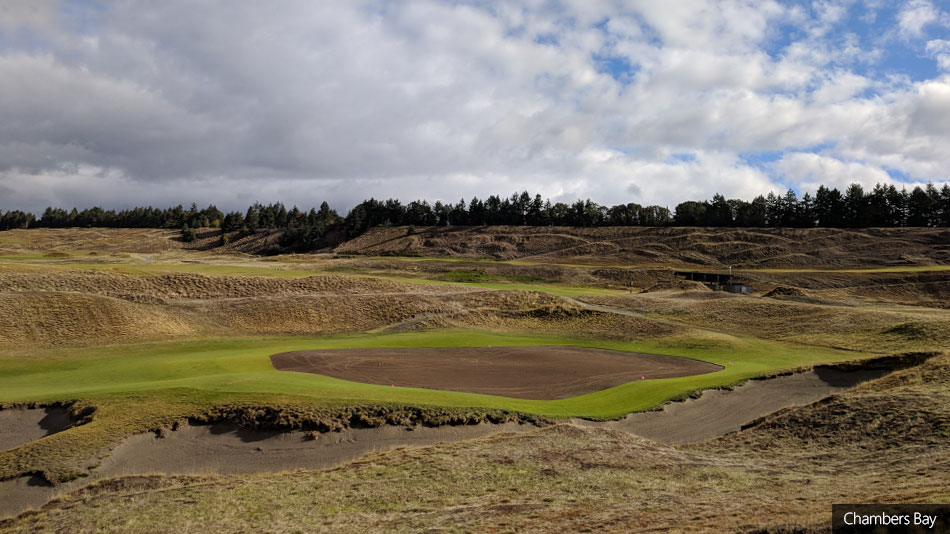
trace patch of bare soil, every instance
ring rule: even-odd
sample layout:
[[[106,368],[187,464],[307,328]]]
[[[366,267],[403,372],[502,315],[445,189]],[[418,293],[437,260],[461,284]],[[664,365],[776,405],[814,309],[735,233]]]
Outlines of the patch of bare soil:
[[[636,380],[678,377],[719,371],[721,366],[697,360],[661,355],[567,346],[540,347],[411,348],[343,349],[287,352],[270,356],[272,363],[278,370],[314,373],[362,383],[436,389],[540,400],[561,399],[593,392]]]
[[[56,406],[45,408],[12,408],[0,409],[0,450],[12,449],[21,445],[61,431],[70,427],[73,423],[66,408]]]
[[[850,389],[863,382],[884,376],[889,371],[881,369],[844,371],[820,367],[810,371],[763,380],[752,380],[732,390],[717,390],[705,391],[700,398],[667,404],[659,411],[634,413],[619,421],[597,422],[578,420],[577,424],[584,426],[602,426],[626,431],[653,440],[671,444],[679,444],[699,442],[740,430],[743,425],[772,412],[792,406],[809,404],[839,392]]]

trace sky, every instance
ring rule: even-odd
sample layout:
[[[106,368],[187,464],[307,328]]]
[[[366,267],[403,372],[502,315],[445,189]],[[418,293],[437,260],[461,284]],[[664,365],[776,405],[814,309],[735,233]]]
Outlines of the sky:
[[[240,209],[255,201],[312,207],[325,200],[342,212],[368,197],[453,201],[526,190],[560,202],[588,198],[605,205],[632,202],[670,206],[719,194],[750,200],[758,194],[814,191],[818,186],[943,184],[950,176],[950,0],[816,0],[809,2],[766,0],[607,0],[405,1],[383,0],[161,0],[1,0],[0,5],[0,209],[42,210],[45,206],[122,208],[137,205],[215,204],[221,209]]]

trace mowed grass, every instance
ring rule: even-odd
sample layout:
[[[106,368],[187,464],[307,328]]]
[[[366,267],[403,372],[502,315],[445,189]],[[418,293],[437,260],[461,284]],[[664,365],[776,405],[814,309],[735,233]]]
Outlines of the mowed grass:
[[[635,411],[653,408],[668,400],[699,390],[734,384],[764,374],[823,363],[860,359],[867,354],[699,331],[677,337],[641,343],[631,343],[541,335],[509,335],[467,330],[443,330],[392,334],[369,334],[323,337],[232,338],[77,349],[53,349],[25,357],[21,355],[0,358],[0,402],[48,401],[167,391],[192,391],[198,398],[207,393],[234,395],[259,394],[292,395],[327,404],[365,404],[388,403],[404,405],[500,409],[552,417],[614,418]],[[275,371],[267,356],[284,351],[327,348],[529,346],[570,345],[665,354],[699,359],[725,366],[721,371],[697,376],[639,381],[568,399],[541,401],[422,389],[390,387],[351,382],[312,374]]]

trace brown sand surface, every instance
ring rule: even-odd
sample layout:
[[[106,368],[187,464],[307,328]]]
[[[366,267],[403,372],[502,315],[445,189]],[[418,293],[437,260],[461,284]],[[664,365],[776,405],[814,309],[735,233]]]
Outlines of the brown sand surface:
[[[22,408],[12,408],[0,410],[0,450],[7,450],[58,432],[68,428],[72,423],[65,409],[57,407],[43,409],[39,408],[32,409]]]
[[[763,380],[751,380],[732,390],[706,390],[700,398],[666,404],[662,410],[634,413],[619,421],[599,422],[575,420],[575,423],[585,426],[604,426],[629,432],[645,438],[670,444],[695,443],[740,430],[741,426],[763,416],[789,406],[808,404],[855,386],[862,382],[878,378],[890,372],[882,370],[843,371],[820,367],[806,372]]]
[[[368,453],[408,446],[422,446],[471,439],[502,432],[522,432],[536,429],[534,425],[507,423],[498,425],[488,424],[454,426],[406,428],[390,426],[365,429],[348,429],[344,432],[319,434],[318,440],[308,440],[302,432],[260,432],[243,429],[227,424],[201,425],[185,425],[161,438],[152,433],[139,434],[125,439],[85,478],[54,487],[37,476],[0,481],[0,518],[10,517],[32,508],[37,508],[64,492],[74,491],[100,479],[124,475],[158,473],[172,474],[241,473],[276,472],[298,469],[317,469],[330,467],[356,459]]]
[[[531,346],[524,347],[422,348],[332,349],[288,352],[272,355],[271,362],[278,370],[314,373],[350,381],[382,385],[436,389],[539,400],[561,399],[598,391],[636,380],[678,377],[720,371],[721,366],[698,360],[670,356],[568,346]]]

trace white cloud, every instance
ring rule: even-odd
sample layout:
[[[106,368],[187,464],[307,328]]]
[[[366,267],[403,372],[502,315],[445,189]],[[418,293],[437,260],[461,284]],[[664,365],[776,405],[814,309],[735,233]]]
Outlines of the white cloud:
[[[784,176],[789,184],[807,191],[815,191],[821,185],[831,188],[837,188],[842,191],[851,183],[858,183],[868,189],[878,183],[894,183],[887,172],[877,167],[855,162],[845,162],[835,158],[812,153],[803,153],[799,152],[786,154],[778,161],[774,165]]]
[[[76,14],[0,15],[0,26],[46,25],[29,36],[8,30],[0,52],[0,138],[0,185],[6,205],[38,209],[46,204],[215,202],[233,208],[255,200],[307,204],[326,199],[343,209],[368,196],[453,200],[526,189],[563,200],[589,196],[601,203],[631,201],[674,205],[686,198],[706,198],[716,192],[748,198],[781,187],[781,178],[812,175],[840,181],[856,175],[884,178],[889,167],[923,180],[942,179],[950,163],[946,79],[912,81],[874,72],[882,50],[840,29],[854,7],[850,2],[817,2],[813,8],[776,2],[685,0],[681,2],[629,1],[468,3],[421,0],[411,2],[286,0],[278,7],[254,3],[131,0]],[[944,16],[915,13],[932,5],[915,1],[900,12],[908,33],[922,32]],[[776,170],[744,164],[740,153],[787,152]],[[615,81],[604,58],[626,61],[634,70]],[[927,52],[940,62],[948,50],[944,40],[931,40]],[[798,154],[821,146],[822,156]],[[686,162],[670,157],[690,153]]]
[[[928,0],[908,0],[902,7],[897,16],[898,26],[899,32],[902,37],[909,39],[921,37],[926,26],[936,22],[940,19],[941,15],[940,11]]]
[[[933,57],[937,62],[939,68],[944,71],[950,72],[950,40],[931,40],[927,42],[926,49],[927,53]]]

